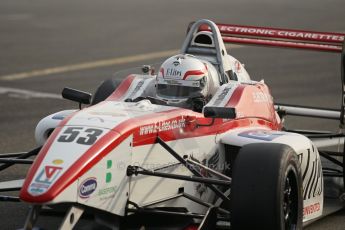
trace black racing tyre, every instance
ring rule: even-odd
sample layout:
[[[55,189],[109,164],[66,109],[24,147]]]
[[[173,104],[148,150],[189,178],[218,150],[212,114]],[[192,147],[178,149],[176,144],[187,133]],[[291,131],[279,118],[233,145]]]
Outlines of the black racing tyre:
[[[108,80],[103,81],[98,87],[92,99],[91,105],[94,105],[102,101],[103,101],[113,93],[117,88],[120,85],[121,81],[117,79],[106,79]]]
[[[297,156],[292,148],[284,144],[264,143],[247,144],[240,150],[234,164],[230,198],[231,222],[231,229],[240,230],[252,229],[265,230],[285,230],[302,229],[303,202],[302,197],[302,182],[300,164]]]

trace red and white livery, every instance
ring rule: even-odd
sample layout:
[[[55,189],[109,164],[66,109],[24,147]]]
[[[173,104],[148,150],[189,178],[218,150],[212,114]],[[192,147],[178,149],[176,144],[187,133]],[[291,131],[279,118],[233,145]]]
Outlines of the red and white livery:
[[[306,224],[342,207],[342,203],[339,199],[344,192],[342,159],[343,153],[332,153],[319,150],[324,146],[332,145],[333,138],[342,139],[344,135],[333,136],[329,134],[285,130],[282,118],[287,115],[298,115],[343,120],[344,108],[339,111],[333,111],[274,104],[269,88],[263,81],[253,81],[240,61],[228,54],[223,42],[279,46],[339,52],[344,38],[343,34],[312,32],[219,24],[218,26],[209,20],[200,20],[192,25],[179,54],[168,59],[161,66],[156,75],[151,70],[129,75],[119,83],[112,80],[105,81],[98,89],[89,107],[78,110],[61,111],[42,119],[37,126],[35,135],[38,145],[42,146],[23,183],[20,192],[20,200],[33,205],[24,227],[28,229],[35,225],[40,209],[48,205],[66,204],[70,207],[60,229],[72,229],[83,212],[88,209],[95,210],[96,220],[114,229],[230,229],[300,229]],[[90,103],[90,95],[76,90],[65,89],[62,96],[83,103]],[[328,161],[328,166],[323,168],[324,161]]]

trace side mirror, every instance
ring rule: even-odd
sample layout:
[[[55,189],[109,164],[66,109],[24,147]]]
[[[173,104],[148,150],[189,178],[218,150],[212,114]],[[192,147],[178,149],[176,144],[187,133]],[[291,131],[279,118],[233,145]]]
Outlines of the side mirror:
[[[234,108],[226,107],[211,107],[205,106],[203,112],[204,116],[210,118],[221,118],[232,119],[236,118],[236,112]]]
[[[89,93],[85,92],[70,88],[65,87],[62,92],[62,97],[69,100],[74,101],[79,103],[79,107],[81,107],[81,104],[90,104],[91,102],[92,95]]]

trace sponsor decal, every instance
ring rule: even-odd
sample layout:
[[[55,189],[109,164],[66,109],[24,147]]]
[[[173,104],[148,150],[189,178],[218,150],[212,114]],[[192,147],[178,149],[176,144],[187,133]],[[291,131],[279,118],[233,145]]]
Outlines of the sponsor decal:
[[[111,194],[116,192],[117,191],[117,187],[116,186],[114,187],[110,187],[102,189],[101,188],[98,192],[98,196],[102,196]]]
[[[319,196],[321,196],[323,192],[322,174],[322,170],[321,161],[316,149],[314,147],[310,149],[307,149],[307,155],[306,159],[301,158],[301,162],[306,161],[306,165],[303,170],[302,173],[302,179],[307,183],[304,183],[303,192],[303,199],[305,200],[313,198]],[[315,156],[314,160],[311,156]]]
[[[257,103],[263,103],[270,102],[272,101],[271,96],[266,94],[262,92],[253,92],[253,101]]]
[[[173,65],[176,66],[180,65],[181,61],[179,58],[177,60],[173,62]]]
[[[42,194],[48,190],[49,186],[50,185],[39,183],[33,183],[30,185],[29,192],[33,195],[38,195]]]
[[[59,175],[62,169],[62,167],[52,166],[45,166],[38,175],[35,179],[35,182],[49,185],[52,184]]]
[[[90,177],[92,178],[87,178],[87,179],[83,181],[79,188],[79,195],[80,197],[86,199],[84,198],[89,198],[92,193],[96,190],[97,186],[97,182],[95,177]]]
[[[45,166],[44,170],[45,172],[46,178],[50,179],[55,175],[57,176],[62,169],[61,167],[51,166]]]
[[[271,141],[285,134],[279,133],[272,133],[268,131],[262,130],[255,130],[253,131],[246,131],[239,134],[238,135],[238,136],[255,139],[269,141]]]
[[[107,183],[111,182],[112,178],[112,176],[111,172],[108,171],[106,174],[106,183]],[[112,166],[112,160],[107,160],[107,167],[106,165],[107,170],[110,170]]]
[[[133,100],[133,98],[137,92],[141,89],[145,82],[145,80],[140,80],[137,84],[134,89],[131,93],[127,98],[132,98]]]
[[[304,217],[312,214],[316,212],[320,211],[320,203],[318,202],[316,203],[315,203],[311,205],[307,206],[303,208],[303,215]]]
[[[65,162],[61,159],[56,159],[51,162],[55,165],[60,165],[64,163]]]
[[[112,187],[109,187],[102,189],[99,190],[97,194],[100,198],[100,200],[104,200],[109,199],[114,197],[118,189],[118,187],[116,186]]]
[[[46,166],[42,169],[34,180],[34,182],[30,185],[29,192],[34,195],[39,195],[47,191],[52,183],[57,179],[61,172],[63,168],[62,167],[52,166],[48,166],[50,165]]]
[[[179,76],[177,77],[182,77],[182,71],[177,70],[172,68],[167,68],[165,76],[168,77],[175,77]]]
[[[182,117],[181,119],[168,121],[161,121],[154,124],[144,126],[140,127],[139,131],[139,135],[145,135],[157,133],[163,131],[169,131],[174,129],[183,128],[185,127],[186,122],[184,118]]]
[[[117,186],[111,186],[113,187],[109,187],[103,188],[98,190],[97,195],[99,198],[100,196],[100,200],[105,200],[114,197],[117,190],[118,189]],[[113,165],[113,164],[112,160],[107,160],[106,163],[106,167],[107,171],[106,173],[105,180],[106,184],[109,184],[112,180],[112,174],[110,170],[112,169]]]
[[[233,88],[232,85],[228,85],[230,86],[225,87],[221,93],[219,94],[217,98],[213,104],[213,106],[217,106],[222,103],[222,102],[231,90]]]
[[[291,31],[281,30],[274,30],[262,28],[247,28],[243,27],[225,26],[220,26],[220,28],[219,28],[221,32],[235,32],[252,34],[261,35],[267,35],[284,37],[287,36],[296,38],[313,39],[326,39],[336,41],[342,41],[344,40],[344,36],[338,35],[334,35],[318,33],[306,32]]]
[[[52,119],[57,120],[63,120],[65,117],[65,115],[64,115],[57,114],[53,116]]]

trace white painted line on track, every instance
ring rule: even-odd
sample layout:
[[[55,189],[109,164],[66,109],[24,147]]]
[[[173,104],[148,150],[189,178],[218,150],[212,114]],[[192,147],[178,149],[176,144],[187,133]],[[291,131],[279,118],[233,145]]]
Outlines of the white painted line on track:
[[[142,54],[122,57],[110,59],[99,60],[95,61],[76,64],[68,65],[63,66],[31,71],[27,72],[18,73],[2,76],[0,76],[0,80],[4,80],[9,81],[24,79],[29,78],[43,76],[54,74],[64,73],[74,71],[90,69],[110,66],[128,63],[130,63],[159,58],[170,56],[178,53],[180,50],[168,50],[164,51]]]
[[[109,59],[98,60],[89,62],[74,64],[37,70],[0,76],[0,80],[9,81],[24,79],[35,77],[45,76],[53,74],[57,74],[69,72],[105,67],[111,66],[128,63],[132,63],[142,61],[171,56],[179,53],[179,49],[173,49],[175,50],[170,50],[148,53],[122,57]],[[226,44],[226,48],[235,49],[243,47],[242,45]]]
[[[24,99],[38,98],[55,99],[63,99],[61,95],[59,94],[48,93],[32,91],[30,90],[26,90],[14,88],[4,87],[0,87],[0,95],[3,94],[8,94],[9,97],[12,97]]]

